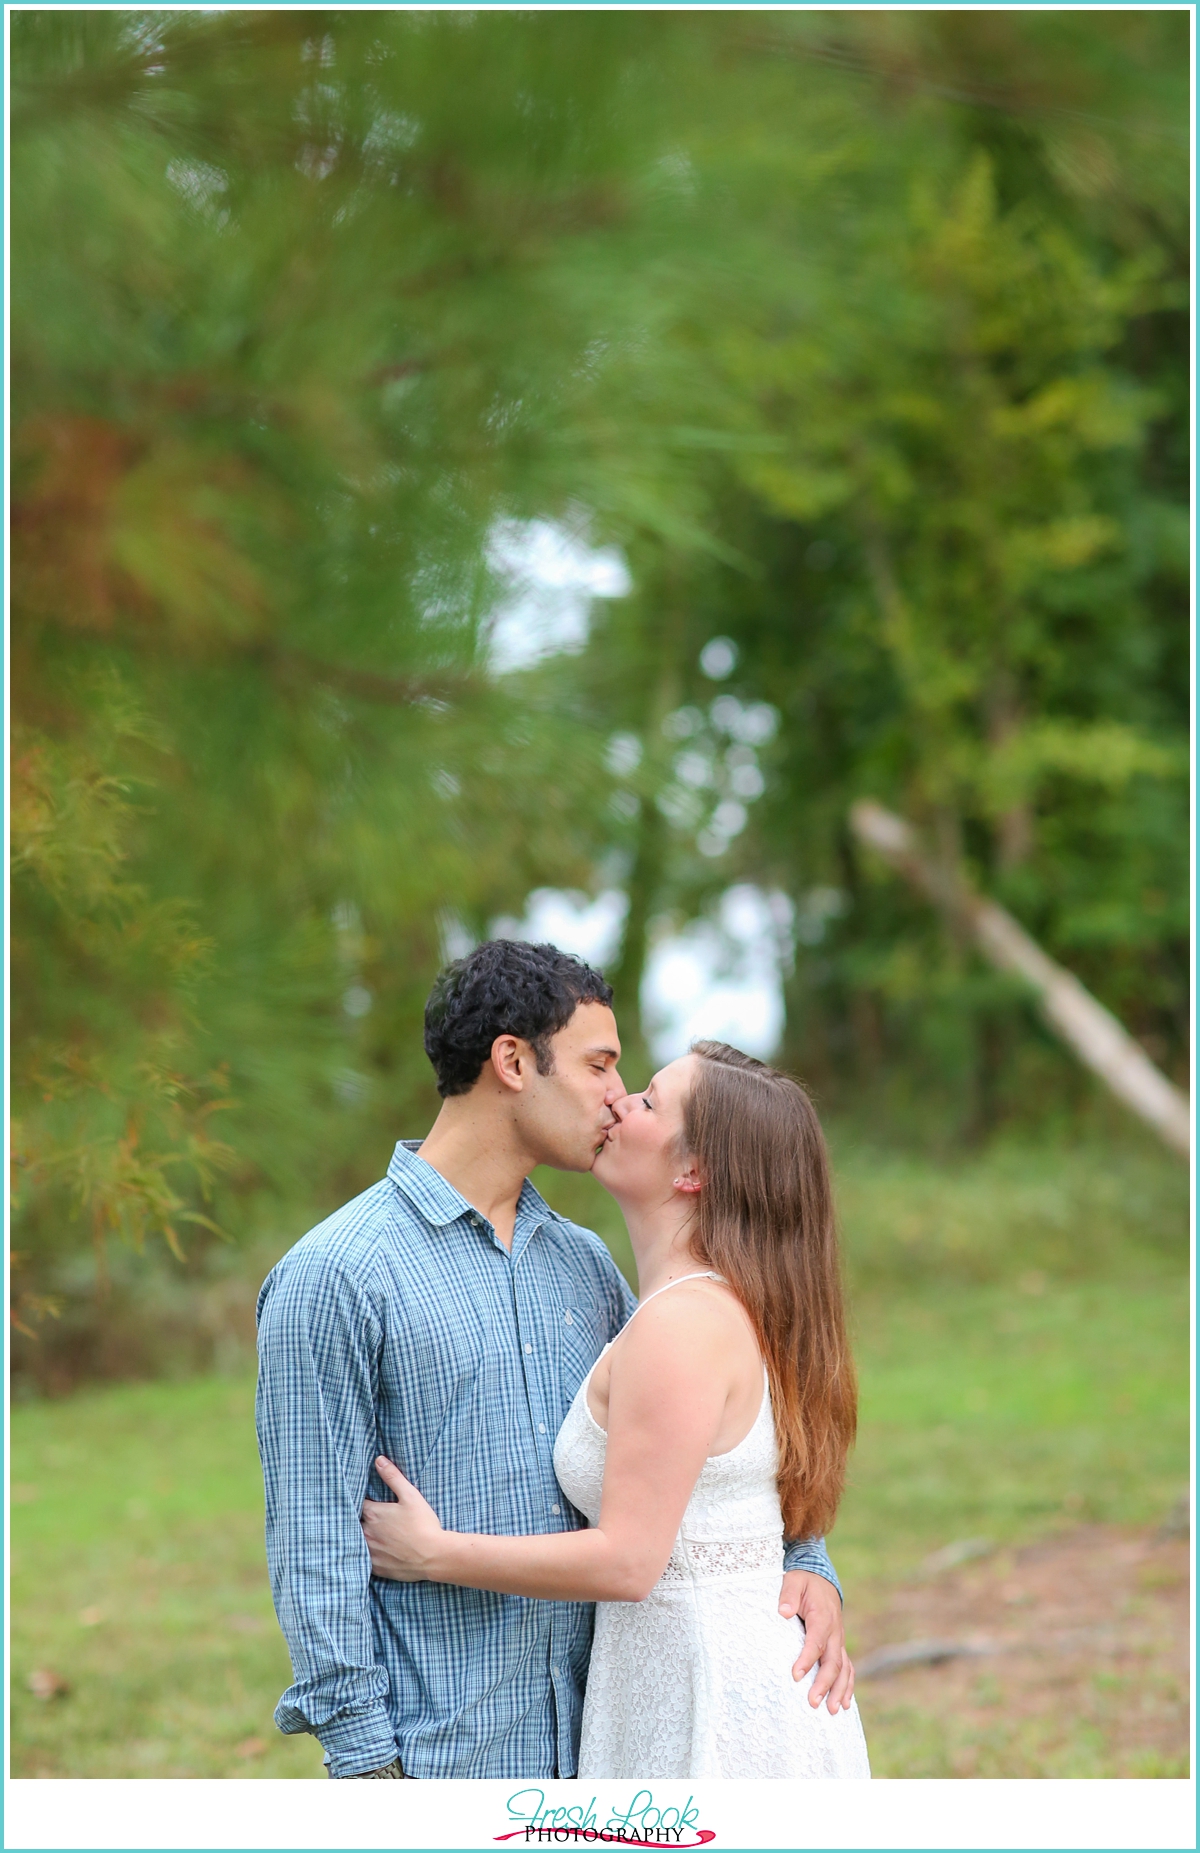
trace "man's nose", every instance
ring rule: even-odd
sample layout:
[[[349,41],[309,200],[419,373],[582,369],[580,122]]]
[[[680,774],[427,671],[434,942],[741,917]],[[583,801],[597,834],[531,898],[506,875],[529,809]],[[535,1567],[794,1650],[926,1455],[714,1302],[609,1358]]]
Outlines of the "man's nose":
[[[627,1090],[619,1072],[613,1070],[610,1075],[605,1094],[605,1104],[612,1108],[615,1102],[627,1097]]]

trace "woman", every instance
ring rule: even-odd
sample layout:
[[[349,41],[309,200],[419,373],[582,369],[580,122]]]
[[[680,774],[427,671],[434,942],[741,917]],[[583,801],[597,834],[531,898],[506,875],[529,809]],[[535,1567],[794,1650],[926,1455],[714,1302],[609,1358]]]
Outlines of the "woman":
[[[366,1504],[363,1522],[375,1574],[598,1604],[579,1759],[579,1777],[868,1777],[865,1743],[854,1701],[837,1713],[807,1703],[813,1672],[797,1683],[790,1672],[802,1642],[802,1624],[777,1613],[782,1538],[823,1533],[834,1520],[855,1425],[856,1385],[846,1341],[827,1157],[816,1113],[799,1084],[722,1043],[702,1042],[657,1074],[644,1094],[623,1098],[593,1170],[625,1214],[638,1269],[642,1303],[581,1386],[557,1438],[555,1472],[590,1529],[542,1536],[504,1537],[447,1533],[420,1494],[384,1459],[376,1465],[398,1502]]]

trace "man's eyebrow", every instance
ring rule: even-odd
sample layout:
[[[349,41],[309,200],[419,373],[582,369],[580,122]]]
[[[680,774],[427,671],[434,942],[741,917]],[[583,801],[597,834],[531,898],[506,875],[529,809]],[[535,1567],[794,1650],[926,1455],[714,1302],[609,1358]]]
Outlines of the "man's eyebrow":
[[[619,1060],[620,1054],[619,1049],[604,1045],[596,1045],[585,1049],[585,1055],[601,1055],[611,1057],[615,1060]]]

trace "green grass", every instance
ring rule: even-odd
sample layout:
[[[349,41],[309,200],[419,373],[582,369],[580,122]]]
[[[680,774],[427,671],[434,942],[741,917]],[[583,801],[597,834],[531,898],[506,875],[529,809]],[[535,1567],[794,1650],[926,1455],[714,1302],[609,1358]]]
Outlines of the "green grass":
[[[933,1550],[956,1539],[979,1536],[1016,1546],[1081,1521],[1142,1525],[1161,1520],[1188,1477],[1188,1295],[1185,1277],[1098,1281],[1029,1293],[1008,1286],[956,1287],[920,1297],[873,1293],[857,1303],[857,1350],[861,1368],[860,1440],[851,1461],[848,1489],[831,1544],[841,1575],[851,1583],[898,1580]]]
[[[926,1780],[958,1779],[967,1774],[976,1779],[1187,1779],[1190,1772],[1189,1755],[1166,1755],[1152,1749],[1115,1757],[1112,1745],[1112,1692],[1097,1696],[1101,1702],[1073,1693],[1056,1726],[1043,1715],[1028,1717],[1001,1712],[987,1726],[915,1707],[889,1704],[873,1696],[865,1709],[872,1769],[875,1777]]]
[[[313,1738],[282,1737],[271,1723],[271,1711],[290,1677],[287,1652],[274,1619],[264,1567],[261,1481],[254,1439],[252,1382],[209,1379],[114,1388],[14,1410],[12,1423],[13,1537],[12,1578],[12,1773],[25,1776],[120,1777],[321,1777],[323,1754]],[[33,1668],[50,1668],[70,1684],[68,1696],[41,1703],[26,1688]],[[260,1754],[238,1755],[249,1739],[263,1740]]]
[[[930,1549],[969,1535],[1016,1545],[1086,1519],[1148,1524],[1164,1512],[1187,1477],[1188,1303],[1186,1276],[1186,1187],[1168,1160],[1117,1154],[990,1156],[946,1174],[888,1159],[847,1165],[842,1189],[862,1390],[860,1438],[832,1551],[847,1588],[852,1637],[854,1605],[905,1577]],[[263,1562],[261,1493],[247,1377],[119,1387],[13,1408],[13,1774],[28,1776],[322,1777],[321,1752],[313,1739],[279,1737],[270,1714],[291,1673],[270,1605]],[[1084,1718],[1079,1745],[1046,1774],[1106,1774]],[[26,1688],[32,1668],[51,1668],[70,1683],[68,1696],[41,1703]],[[557,1206],[586,1219],[591,1179],[553,1181]],[[889,1723],[881,1712],[872,1749],[881,1773],[889,1763]]]

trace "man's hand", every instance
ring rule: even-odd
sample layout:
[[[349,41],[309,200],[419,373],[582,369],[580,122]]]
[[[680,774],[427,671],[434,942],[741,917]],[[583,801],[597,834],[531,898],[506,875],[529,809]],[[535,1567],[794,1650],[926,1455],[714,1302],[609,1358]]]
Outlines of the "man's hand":
[[[854,1669],[846,1653],[841,1600],[836,1589],[827,1579],[814,1572],[795,1570],[784,1575],[779,1606],[779,1613],[788,1618],[798,1616],[805,1626],[805,1642],[803,1651],[793,1668],[793,1678],[800,1681],[818,1661],[819,1665],[808,1695],[810,1705],[817,1708],[825,1698],[830,1714],[848,1707],[854,1691]]]

